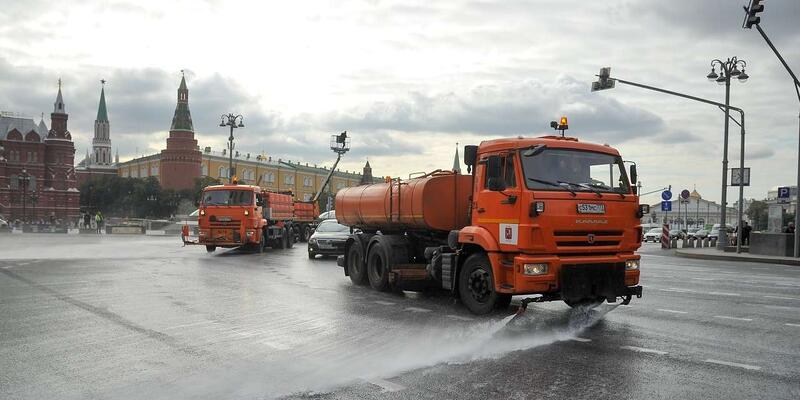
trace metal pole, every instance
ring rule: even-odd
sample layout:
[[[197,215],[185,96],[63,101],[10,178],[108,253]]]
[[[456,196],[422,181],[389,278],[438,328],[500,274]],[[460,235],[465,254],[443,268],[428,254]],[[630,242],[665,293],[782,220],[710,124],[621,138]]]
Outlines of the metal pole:
[[[745,117],[743,112],[740,118],[741,125],[740,164],[740,178],[738,216],[738,227],[737,244],[736,249],[737,253],[741,253],[742,240],[743,236],[743,200],[744,178],[744,168],[745,146]]]
[[[726,220],[727,202],[727,182],[728,152],[729,115],[730,87],[730,74],[725,70],[726,75],[725,86],[726,86],[725,97],[725,112],[724,135],[722,171],[722,186],[721,201],[722,205],[720,218],[722,222],[720,224],[719,239],[717,245],[717,249],[724,249],[727,242]]]
[[[234,141],[233,133],[234,125],[229,119],[228,123],[230,124],[229,148],[229,166],[228,173],[229,183],[232,183],[233,173],[233,168],[232,170],[233,162],[232,164],[233,150],[233,139]]]

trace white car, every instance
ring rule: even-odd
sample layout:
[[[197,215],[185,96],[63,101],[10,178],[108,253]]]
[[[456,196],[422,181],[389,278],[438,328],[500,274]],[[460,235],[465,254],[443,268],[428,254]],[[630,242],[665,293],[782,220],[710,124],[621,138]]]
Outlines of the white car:
[[[652,228],[646,233],[644,235],[643,241],[646,242],[650,241],[655,242],[660,242],[662,233],[662,228]]]

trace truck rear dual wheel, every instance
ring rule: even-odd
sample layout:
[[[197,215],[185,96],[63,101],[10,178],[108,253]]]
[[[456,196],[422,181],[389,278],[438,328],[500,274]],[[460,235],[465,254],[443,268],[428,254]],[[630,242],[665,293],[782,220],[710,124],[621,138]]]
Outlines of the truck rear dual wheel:
[[[352,282],[357,285],[365,285],[368,283],[368,279],[364,261],[364,250],[360,243],[357,241],[347,249],[347,268],[348,274]]]
[[[376,241],[370,248],[367,257],[367,274],[370,285],[373,289],[380,291],[388,291],[390,288],[389,279],[389,260],[387,252],[382,241]]]
[[[460,270],[458,283],[459,295],[462,302],[472,313],[479,315],[484,315],[489,313],[495,308],[503,305],[507,306],[512,296],[505,294],[500,294],[495,291],[493,275],[490,261],[486,255],[482,253],[478,253],[470,256],[466,260]]]

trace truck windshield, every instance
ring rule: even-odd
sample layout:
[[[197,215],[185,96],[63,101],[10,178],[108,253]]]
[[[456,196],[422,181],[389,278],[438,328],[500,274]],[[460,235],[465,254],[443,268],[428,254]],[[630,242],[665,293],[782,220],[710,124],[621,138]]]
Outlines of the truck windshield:
[[[630,186],[620,157],[602,153],[577,150],[548,148],[527,157],[523,152],[521,159],[526,184],[528,189],[543,190],[558,190],[574,192],[609,192],[625,194],[630,193]]]
[[[247,205],[251,205],[253,200],[253,192],[245,190],[208,190],[203,195],[203,205],[209,206],[218,205],[238,206]]]

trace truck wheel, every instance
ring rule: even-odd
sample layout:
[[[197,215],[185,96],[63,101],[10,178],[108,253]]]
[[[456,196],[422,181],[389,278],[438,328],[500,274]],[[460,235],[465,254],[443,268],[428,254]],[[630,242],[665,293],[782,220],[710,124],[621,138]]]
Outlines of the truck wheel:
[[[210,245],[206,245],[206,249],[208,253],[211,253],[215,251],[216,250],[216,246]]]
[[[316,258],[316,254],[311,251],[309,251],[308,254],[308,258],[312,260],[314,260]]]
[[[260,240],[258,245],[258,249],[257,249],[259,253],[263,253],[265,251],[266,245],[266,241],[265,232],[262,230],[260,237]]]
[[[388,259],[382,241],[376,242],[370,247],[367,258],[367,275],[371,287],[379,291],[388,291],[390,287],[388,279],[389,271]]]
[[[482,253],[470,255],[463,265],[460,272],[458,284],[460,299],[471,312],[478,315],[483,315],[487,314],[493,310],[497,304],[499,295],[494,289],[494,285],[491,264],[487,256]]]
[[[300,229],[300,235],[299,235],[301,243],[302,242],[307,242],[309,238],[310,235],[307,233],[309,232],[308,227],[304,226],[301,228]]]
[[[286,247],[290,249],[293,248],[293,247],[295,240],[294,230],[291,228],[289,228],[284,231],[287,240],[286,241]]]
[[[357,285],[365,285],[368,283],[368,279],[364,261],[363,246],[357,241],[349,247],[347,255],[347,268],[348,274],[352,282]]]

